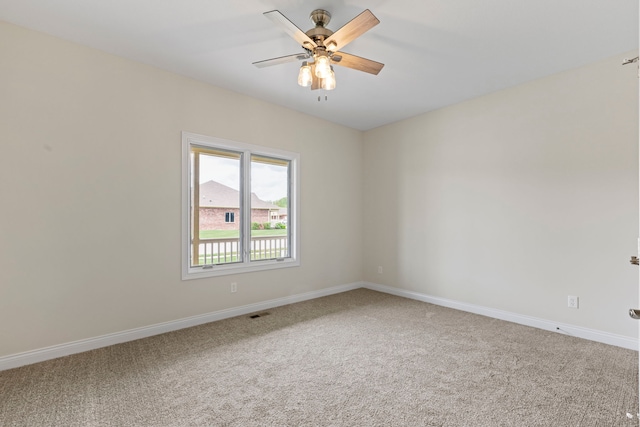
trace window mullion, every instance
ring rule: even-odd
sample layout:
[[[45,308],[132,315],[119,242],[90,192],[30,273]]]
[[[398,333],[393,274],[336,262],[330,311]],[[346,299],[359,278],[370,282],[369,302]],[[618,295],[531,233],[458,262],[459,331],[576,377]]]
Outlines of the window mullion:
[[[243,249],[243,262],[247,264],[251,262],[251,180],[251,154],[249,151],[245,151],[242,157],[241,185],[242,191],[241,197],[242,201],[240,231]]]

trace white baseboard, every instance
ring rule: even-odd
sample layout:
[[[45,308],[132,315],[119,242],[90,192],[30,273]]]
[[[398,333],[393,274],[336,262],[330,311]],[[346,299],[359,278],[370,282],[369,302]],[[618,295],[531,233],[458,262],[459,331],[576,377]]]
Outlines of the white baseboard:
[[[415,292],[383,285],[371,283],[365,283],[363,287],[373,290],[429,303],[494,318],[541,329],[560,333],[602,343],[638,351],[639,347],[639,339],[610,333],[552,321],[491,308],[466,303],[427,295]]]
[[[363,282],[348,284],[262,302],[171,321],[81,340],[11,355],[0,357],[0,371],[40,362],[134,340],[148,337],[224,319],[243,315],[281,306],[357,289],[364,286]]]
[[[366,282],[357,282],[348,284],[238,307],[128,330],[11,355],[0,357],[0,371],[57,358],[156,335],[181,329],[277,307],[361,288],[365,288],[381,292],[425,302],[537,328],[556,332],[637,351],[639,347],[638,339],[556,322],[466,303],[427,295],[402,289]]]

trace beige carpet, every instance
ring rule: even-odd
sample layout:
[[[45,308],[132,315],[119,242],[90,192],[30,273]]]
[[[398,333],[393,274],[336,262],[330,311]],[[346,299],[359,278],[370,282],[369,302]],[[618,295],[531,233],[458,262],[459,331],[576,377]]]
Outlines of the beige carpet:
[[[248,315],[16,369],[0,372],[0,425],[5,426],[592,426],[636,426],[638,419],[628,419],[626,413],[638,414],[637,352],[614,347],[371,291],[358,290],[269,310],[269,314],[251,320]]]

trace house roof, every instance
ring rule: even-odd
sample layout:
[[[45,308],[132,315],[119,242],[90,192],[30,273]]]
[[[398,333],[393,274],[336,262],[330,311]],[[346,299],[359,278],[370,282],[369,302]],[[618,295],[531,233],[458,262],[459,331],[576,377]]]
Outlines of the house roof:
[[[211,180],[200,185],[200,207],[207,207],[239,208],[239,203],[240,195],[239,191],[215,181]],[[261,209],[278,210],[279,207],[268,202],[261,200],[255,193],[251,193],[251,205],[252,209]]]

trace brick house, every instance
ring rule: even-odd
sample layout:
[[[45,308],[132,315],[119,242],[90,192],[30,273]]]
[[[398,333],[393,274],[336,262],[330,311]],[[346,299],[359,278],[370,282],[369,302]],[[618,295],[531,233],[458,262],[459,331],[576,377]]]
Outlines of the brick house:
[[[200,230],[238,230],[240,224],[239,201],[240,196],[239,191],[212,180],[200,185],[199,204],[199,214]],[[255,193],[251,193],[251,222],[264,223],[270,222],[274,214],[277,216],[281,208],[277,206],[259,199]]]

